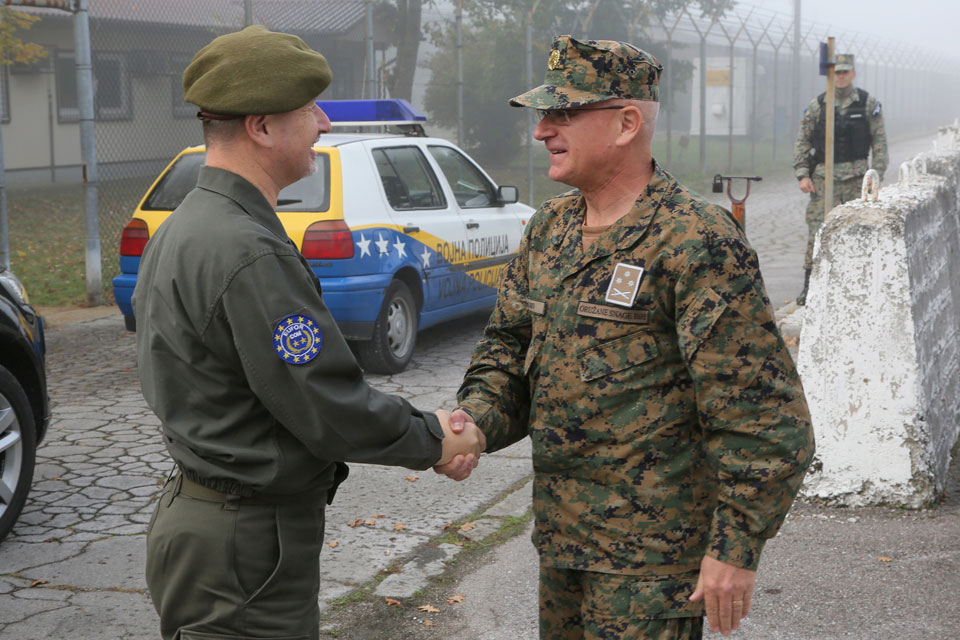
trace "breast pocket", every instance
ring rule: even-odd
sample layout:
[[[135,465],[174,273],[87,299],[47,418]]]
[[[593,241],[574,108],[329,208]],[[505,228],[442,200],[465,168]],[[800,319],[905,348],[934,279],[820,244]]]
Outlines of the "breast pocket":
[[[645,374],[660,353],[654,336],[646,331],[637,331],[625,336],[604,342],[581,352],[579,356],[581,378],[585,383],[616,374],[620,377],[624,377]]]

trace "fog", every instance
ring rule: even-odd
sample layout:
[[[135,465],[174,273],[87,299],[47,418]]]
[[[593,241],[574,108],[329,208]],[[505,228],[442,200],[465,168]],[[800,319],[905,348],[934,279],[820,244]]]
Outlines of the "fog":
[[[950,0],[801,0],[801,19],[805,22],[834,26],[845,31],[855,31],[914,46],[925,52],[931,53],[938,52],[960,61],[960,3]],[[764,9],[792,15],[794,10],[794,0],[747,0],[738,3],[739,13],[753,6]],[[844,42],[837,40],[838,51],[844,51]]]

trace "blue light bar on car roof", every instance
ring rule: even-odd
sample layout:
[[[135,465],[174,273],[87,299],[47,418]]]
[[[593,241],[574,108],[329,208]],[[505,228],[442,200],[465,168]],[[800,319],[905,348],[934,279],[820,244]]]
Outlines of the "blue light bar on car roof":
[[[369,126],[380,125],[421,123],[426,121],[426,116],[415,108],[407,101],[403,99],[358,99],[354,100],[318,100],[316,103],[327,115],[332,124],[338,125]]]

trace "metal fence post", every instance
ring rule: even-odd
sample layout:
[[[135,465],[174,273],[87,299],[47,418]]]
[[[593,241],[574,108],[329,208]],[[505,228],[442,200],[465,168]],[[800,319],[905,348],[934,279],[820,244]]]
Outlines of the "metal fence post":
[[[85,229],[86,259],[86,299],[88,307],[102,304],[101,250],[99,230],[98,199],[98,190],[99,184],[94,122],[94,99],[88,10],[88,0],[78,0],[74,21],[77,85],[86,217]]]

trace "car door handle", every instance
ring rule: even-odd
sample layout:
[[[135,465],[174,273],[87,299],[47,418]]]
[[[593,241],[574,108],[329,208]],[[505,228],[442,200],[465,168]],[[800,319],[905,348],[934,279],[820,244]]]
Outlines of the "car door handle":
[[[478,222],[472,222],[472,221],[466,223],[466,228],[469,229],[474,229],[479,227],[480,226]]]
[[[419,226],[408,225],[403,228],[404,233],[410,233],[419,232],[420,230]]]

